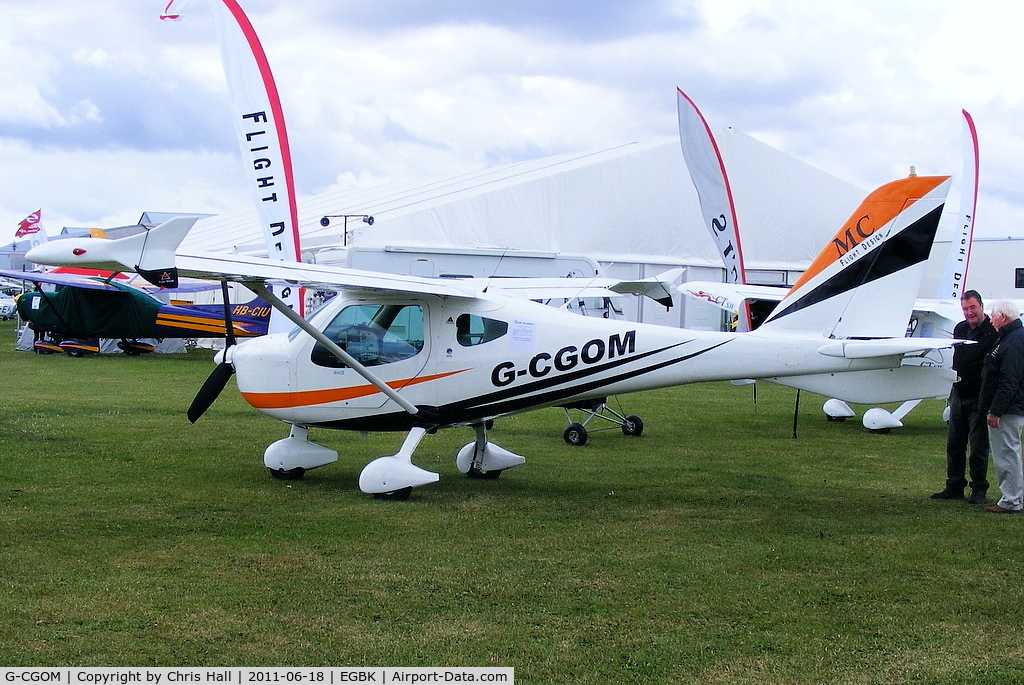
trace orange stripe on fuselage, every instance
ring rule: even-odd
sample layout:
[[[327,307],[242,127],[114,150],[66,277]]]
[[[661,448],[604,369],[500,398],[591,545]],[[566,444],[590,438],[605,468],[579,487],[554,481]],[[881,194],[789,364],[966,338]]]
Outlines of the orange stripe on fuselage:
[[[371,384],[357,386],[296,392],[266,393],[242,393],[245,400],[253,407],[259,409],[281,409],[351,400],[379,393],[381,391]],[[469,369],[463,369],[456,371],[389,382],[388,386],[397,390],[409,386],[444,378],[464,372]]]
[[[182,321],[168,320],[161,318],[157,318],[157,324],[170,328],[199,332],[203,332],[224,335],[225,331],[225,327],[223,323],[219,324],[206,322],[194,321]]]
[[[220,335],[225,335],[225,325],[223,320],[209,319],[173,314],[158,313],[156,324],[171,328],[187,330],[194,332],[205,332]],[[233,322],[233,328],[236,336],[252,337],[256,335],[241,324]]]
[[[920,177],[914,176],[888,183],[871,192],[835,235],[829,244],[816,258],[793,286],[790,292],[796,292],[799,288],[838,260],[857,244],[890,222],[902,211],[920,198],[924,197],[936,187],[948,178],[947,176],[932,176]]]

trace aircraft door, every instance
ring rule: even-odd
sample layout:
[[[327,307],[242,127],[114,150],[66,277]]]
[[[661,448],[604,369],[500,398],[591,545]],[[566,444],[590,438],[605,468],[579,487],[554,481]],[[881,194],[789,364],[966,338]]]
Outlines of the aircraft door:
[[[429,317],[426,305],[418,302],[353,303],[340,310],[323,330],[325,334],[370,371],[400,391],[422,372],[429,356]],[[384,405],[389,399],[318,342],[311,346],[307,359],[312,363],[301,364],[297,384],[299,391],[335,388],[342,390],[332,395],[349,407],[376,408]],[[414,384],[406,391],[411,401],[418,404],[430,404],[429,389]]]

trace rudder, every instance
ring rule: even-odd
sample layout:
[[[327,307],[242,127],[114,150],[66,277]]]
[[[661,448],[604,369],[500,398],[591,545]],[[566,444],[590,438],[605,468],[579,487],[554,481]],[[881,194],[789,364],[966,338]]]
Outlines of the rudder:
[[[886,184],[871,192],[825,247],[762,325],[763,330],[794,330],[818,332],[833,338],[903,337],[916,298],[950,185],[948,176],[917,177],[913,176]]]

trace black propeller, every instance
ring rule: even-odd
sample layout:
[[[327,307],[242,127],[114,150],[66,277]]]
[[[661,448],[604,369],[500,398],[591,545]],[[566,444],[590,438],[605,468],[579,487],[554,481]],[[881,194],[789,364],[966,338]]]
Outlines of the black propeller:
[[[230,348],[236,344],[231,313],[227,282],[223,280],[221,284],[224,307],[226,346],[222,354],[224,360],[219,363],[201,387],[188,409],[187,416],[191,423],[195,423],[213,403],[223,390],[234,371],[232,364],[227,361]]]
[[[195,423],[212,404],[223,390],[234,371],[233,365],[225,361],[218,364],[202,386],[189,407],[187,413],[189,421]]]

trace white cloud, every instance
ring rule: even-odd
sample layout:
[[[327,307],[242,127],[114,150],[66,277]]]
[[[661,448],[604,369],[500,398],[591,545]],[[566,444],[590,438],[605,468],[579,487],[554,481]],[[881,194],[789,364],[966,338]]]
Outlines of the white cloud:
[[[974,114],[982,143],[982,198],[978,231],[1020,232],[1024,201],[1015,173],[1024,145],[1017,121],[1023,95],[1014,85],[1023,55],[1007,2],[863,1],[825,3],[815,0],[757,3],[746,0],[681,0],[628,5],[597,2],[525,2],[509,13],[503,3],[438,2],[426,13],[418,3],[247,0],[243,4],[267,51],[284,101],[300,192],[433,178],[514,160],[675,135],[675,86],[693,96],[715,128],[732,126],[866,188],[905,174],[912,163],[924,174],[961,171],[961,107]],[[1,0],[0,57],[9,66],[0,77],[0,148],[5,154],[0,180],[10,191],[0,197],[0,242],[12,234],[21,218],[41,206],[70,225],[132,222],[144,211],[228,211],[249,203],[227,120],[225,86],[213,31],[203,3],[196,3],[181,23],[158,22],[163,1],[148,3]]]

